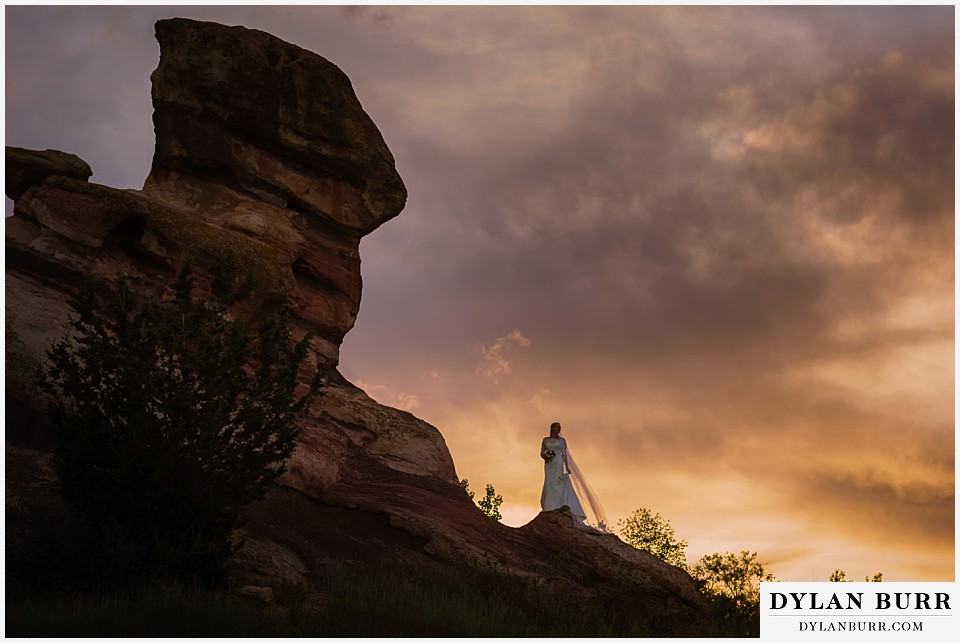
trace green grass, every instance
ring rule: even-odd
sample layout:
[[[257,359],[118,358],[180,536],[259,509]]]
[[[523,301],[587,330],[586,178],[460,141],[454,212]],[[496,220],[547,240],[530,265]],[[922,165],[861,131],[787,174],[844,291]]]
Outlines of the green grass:
[[[596,601],[577,601],[553,598],[533,581],[483,573],[452,570],[413,570],[384,566],[361,569],[339,565],[315,573],[313,589],[278,587],[274,604],[265,606],[229,591],[187,587],[176,583],[78,593],[58,591],[7,594],[6,635],[13,637],[352,637],[492,637],[515,636],[544,637],[641,637],[665,634],[663,628],[639,619],[631,610],[614,610]]]
[[[338,567],[318,576],[317,583],[329,601],[324,627],[319,636],[413,637],[432,636],[467,637],[537,636],[542,637],[648,636],[655,630],[631,612],[610,610],[598,602],[557,599],[530,580],[483,573],[446,570],[414,574],[399,568],[378,567],[367,571]]]
[[[277,631],[278,619],[263,609],[255,607],[246,599],[227,593],[187,587],[177,584],[158,585],[123,589],[108,589],[79,593],[61,591],[40,593],[33,591],[26,595],[11,597],[8,590],[6,608],[6,635],[12,637],[169,637],[196,636],[200,637],[271,636]]]

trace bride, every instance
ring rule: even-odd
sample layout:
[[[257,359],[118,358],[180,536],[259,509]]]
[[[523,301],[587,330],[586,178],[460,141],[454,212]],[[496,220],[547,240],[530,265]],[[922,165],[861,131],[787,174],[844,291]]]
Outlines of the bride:
[[[551,511],[565,506],[569,508],[578,526],[585,525],[603,532],[607,531],[605,514],[598,500],[571,456],[565,438],[560,435],[561,426],[557,421],[550,425],[550,436],[542,439],[540,455],[544,460],[544,480],[541,498],[541,511]],[[585,510],[581,502],[581,497],[586,501],[590,516]]]

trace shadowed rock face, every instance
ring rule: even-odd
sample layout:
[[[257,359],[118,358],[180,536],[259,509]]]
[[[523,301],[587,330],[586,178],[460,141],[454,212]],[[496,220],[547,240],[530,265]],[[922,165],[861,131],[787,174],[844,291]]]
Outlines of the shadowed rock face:
[[[15,200],[14,216],[6,221],[7,421],[8,502],[29,506],[30,490],[45,487],[44,503],[49,503],[51,478],[43,451],[52,445],[32,378],[47,346],[65,331],[72,297],[90,277],[106,292],[120,273],[145,292],[157,292],[189,253],[201,263],[231,251],[260,286],[245,312],[255,317],[280,305],[290,311],[298,331],[318,329],[312,367],[328,369],[333,375],[302,425],[301,439],[284,475],[264,500],[249,507],[244,547],[233,563],[238,571],[253,578],[304,581],[310,569],[334,560],[387,558],[425,564],[494,566],[506,573],[534,576],[547,587],[588,598],[627,602],[649,616],[673,618],[681,634],[698,634],[702,621],[700,600],[689,575],[614,538],[574,529],[568,512],[551,512],[516,530],[484,517],[460,488],[452,460],[439,430],[406,412],[379,405],[336,373],[340,343],[355,321],[361,297],[359,239],[401,212],[407,194],[383,138],[361,106],[345,74],[325,59],[258,31],[174,18],[156,23],[162,58],[152,77],[156,147],[152,169],[142,190],[119,190],[87,182],[90,167],[72,155],[7,148],[7,195]],[[11,479],[10,471],[33,472]]]
[[[171,187],[171,200],[180,203],[195,203],[180,186],[181,177],[202,178],[203,195],[213,183],[341,228],[342,235],[364,235],[401,212],[407,194],[394,165],[394,159],[373,122],[363,110],[347,77],[333,63],[265,33],[240,27],[211,29],[209,24],[175,19],[157,22],[156,32],[161,48],[161,63],[152,76],[155,127],[157,142],[152,169],[144,190],[151,192]],[[230,204],[216,207],[203,208],[208,215],[229,210]]]
[[[331,357],[356,319],[361,289],[358,246],[361,237],[401,212],[407,195],[391,154],[374,123],[363,110],[346,75],[327,60],[260,31],[175,19],[158,21],[155,31],[161,48],[161,62],[152,76],[156,145],[152,168],[142,191],[152,199],[224,229],[238,232],[286,251],[285,266],[292,279],[287,294],[305,324],[320,327],[331,345]]]

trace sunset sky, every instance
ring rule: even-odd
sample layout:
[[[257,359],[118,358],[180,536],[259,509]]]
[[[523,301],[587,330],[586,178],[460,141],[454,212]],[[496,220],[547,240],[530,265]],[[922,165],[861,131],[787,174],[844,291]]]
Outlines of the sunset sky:
[[[362,241],[364,291],[359,320],[343,346],[341,371],[381,403],[409,410],[443,432],[458,471],[478,491],[491,482],[503,496],[505,523],[520,526],[537,514],[543,469],[538,446],[552,421],[561,421],[571,449],[614,524],[641,506],[659,512],[687,542],[690,563],[711,552],[755,550],[780,580],[823,581],[838,567],[855,581],[880,570],[889,581],[954,580],[954,6],[921,7],[384,6],[346,7],[5,7],[6,145],[74,152],[93,166],[95,183],[139,189],[149,171],[153,148],[149,76],[159,60],[153,22],[177,15],[261,29],[324,56],[344,70],[392,151],[410,195],[404,212]]]

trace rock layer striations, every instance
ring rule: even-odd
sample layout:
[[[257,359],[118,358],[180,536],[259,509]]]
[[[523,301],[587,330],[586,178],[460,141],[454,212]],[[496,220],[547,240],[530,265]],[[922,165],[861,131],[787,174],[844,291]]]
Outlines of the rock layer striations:
[[[88,182],[91,168],[70,153],[7,148],[6,194],[15,201],[14,216],[6,220],[7,471],[25,471],[32,452],[39,470],[54,439],[44,430],[43,401],[35,391],[31,376],[53,339],[61,335],[72,312],[69,302],[84,282],[91,279],[106,291],[121,273],[142,291],[156,291],[190,255],[200,262],[232,252],[260,286],[246,312],[255,317],[281,306],[289,311],[298,331],[318,329],[313,365],[333,374],[303,423],[301,438],[285,474],[264,500],[249,507],[244,546],[234,563],[243,574],[263,580],[304,580],[311,569],[333,560],[386,558],[423,564],[493,566],[505,573],[531,576],[547,586],[587,597],[626,602],[654,618],[672,617],[680,633],[697,634],[702,620],[700,601],[689,575],[615,538],[574,529],[569,514],[562,511],[543,514],[523,528],[509,528],[481,514],[460,487],[450,454],[438,429],[406,412],[378,404],[336,372],[340,344],[357,319],[361,293],[359,240],[401,212],[407,193],[385,141],[361,105],[346,75],[326,59],[259,31],[174,18],[156,23],[161,62],[152,76],[156,146],[152,167],[142,190],[119,190]],[[7,476],[7,488],[21,508],[31,487]],[[49,480],[35,472],[24,478]]]

